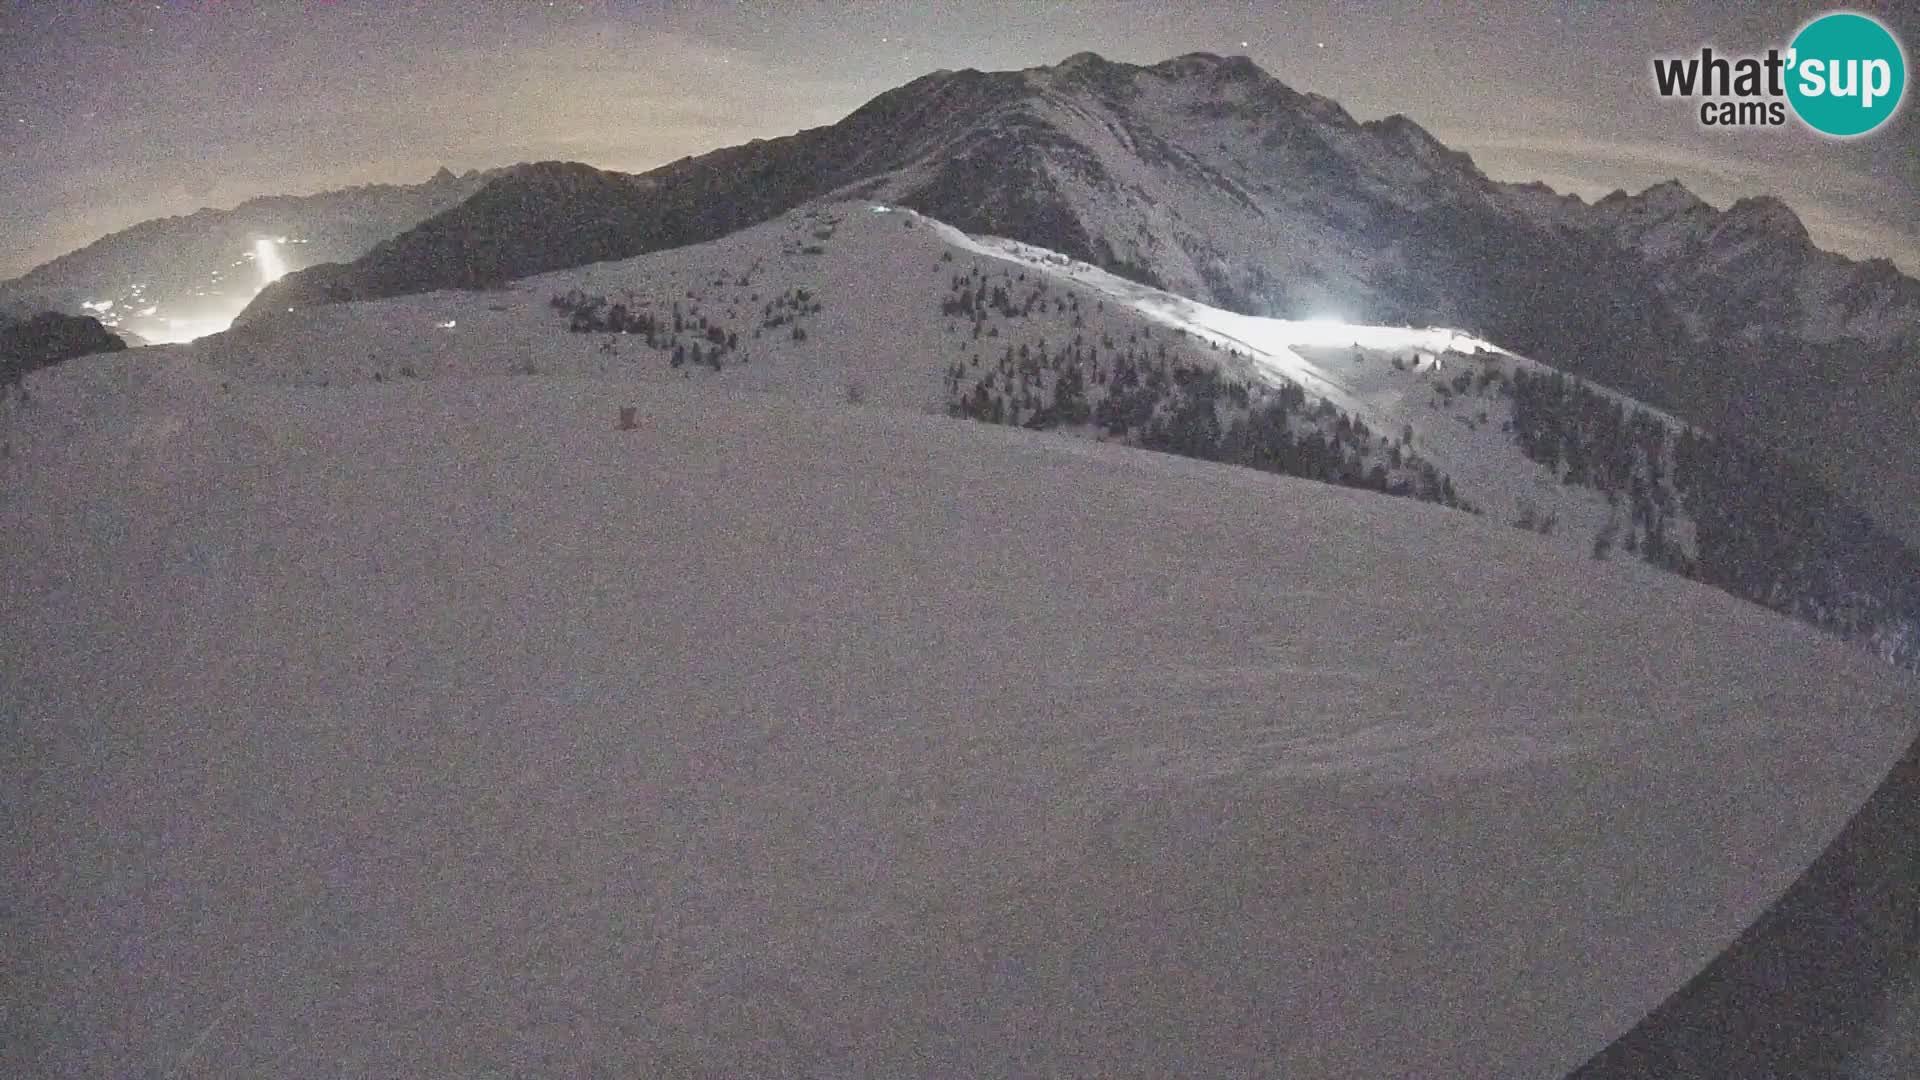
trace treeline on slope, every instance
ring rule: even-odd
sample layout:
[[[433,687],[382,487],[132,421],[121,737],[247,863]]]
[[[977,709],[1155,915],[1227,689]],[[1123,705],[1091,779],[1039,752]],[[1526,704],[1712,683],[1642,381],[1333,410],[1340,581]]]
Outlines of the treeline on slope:
[[[1604,495],[1612,508],[1627,507],[1626,522],[1610,524],[1601,551],[1615,543],[1653,565],[1688,576],[1697,576],[1697,565],[1675,533],[1680,513],[1672,475],[1671,428],[1658,417],[1597,392],[1557,371],[1542,374],[1519,370],[1500,380],[1501,390],[1514,399],[1510,424],[1513,441],[1527,458],[1550,469],[1566,485],[1590,488]]]
[[[1747,442],[1686,429],[1671,438],[1665,424],[1558,372],[1548,375],[1517,373],[1512,382],[1515,443],[1530,459],[1563,473],[1564,482],[1590,487],[1630,507],[1640,554],[1647,560],[1851,640],[1863,641],[1886,661],[1920,669],[1920,558],[1793,464]],[[1693,522],[1696,555],[1689,557],[1669,540],[1667,525],[1680,508]]]
[[[1878,498],[1889,477],[1909,478],[1915,457],[1900,448],[1920,393],[1920,377],[1909,360],[1920,348],[1920,330],[1881,350],[1852,338],[1826,343],[1809,342],[1780,325],[1767,324],[1761,337],[1749,326],[1733,337],[1724,328],[1751,322],[1755,313],[1794,307],[1768,303],[1781,281],[1759,266],[1720,274],[1713,288],[1690,291],[1688,303],[1711,321],[1704,337],[1680,315],[1639,253],[1575,229],[1537,229],[1482,207],[1439,207],[1393,219],[1368,239],[1377,245],[1403,244],[1430,257],[1414,260],[1397,293],[1407,316],[1430,321],[1438,310],[1450,322],[1555,368],[1602,384],[1769,454],[1817,465],[1856,502]],[[1860,462],[1906,461],[1908,472],[1875,471]],[[1898,269],[1887,267],[1877,281],[1899,283]]]
[[[741,332],[722,323],[720,313],[707,311],[701,294],[689,289],[685,306],[676,300],[656,310],[652,299],[629,296],[614,301],[576,289],[550,298],[550,307],[568,316],[568,331],[581,334],[605,333],[663,354],[672,369],[706,366],[718,373],[731,356],[739,363],[749,362],[741,352]],[[758,293],[741,293],[738,301],[761,304],[750,337],[759,338],[767,331],[781,331],[794,341],[807,340],[803,320],[823,310],[817,295],[805,288],[790,288],[763,301]],[[744,274],[730,283],[742,291],[749,287],[750,279]],[[616,339],[610,338],[602,346],[603,352],[617,353]],[[739,306],[726,309],[737,317]],[[715,285],[730,284],[724,278]]]
[[[48,310],[19,320],[0,317],[0,385],[15,386],[32,371],[90,353],[118,351],[126,348],[124,341],[106,330],[98,320],[90,316],[73,316]]]
[[[1324,400],[1310,406],[1303,388],[1290,383],[1276,388],[1226,378],[1217,365],[1191,359],[1146,325],[1119,342],[1104,334],[1097,341],[1080,331],[1054,348],[1045,342],[1008,344],[990,361],[986,346],[951,364],[944,375],[947,410],[953,416],[1036,429],[1083,428],[1138,447],[1428,501],[1476,513],[1480,510],[1457,495],[1451,480],[1410,451],[1410,432],[1395,440],[1377,433]],[[1039,307],[1071,318],[1071,327],[1084,328],[1078,295],[1068,290],[1050,295],[1044,278],[1025,286],[1023,278],[991,282],[977,268],[953,277],[941,314],[969,320],[974,341],[999,337],[988,317],[1023,318]]]

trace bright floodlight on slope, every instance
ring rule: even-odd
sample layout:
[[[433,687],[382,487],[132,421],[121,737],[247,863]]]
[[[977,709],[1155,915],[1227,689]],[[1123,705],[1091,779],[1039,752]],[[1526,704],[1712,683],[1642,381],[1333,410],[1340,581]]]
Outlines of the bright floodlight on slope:
[[[288,270],[286,263],[280,254],[276,242],[272,238],[262,237],[255,240],[253,253],[255,264],[261,274],[260,289],[284,277]]]
[[[1295,335],[1300,343],[1324,346],[1349,346],[1355,344],[1360,329],[1340,315],[1324,312],[1320,312],[1298,322]]]

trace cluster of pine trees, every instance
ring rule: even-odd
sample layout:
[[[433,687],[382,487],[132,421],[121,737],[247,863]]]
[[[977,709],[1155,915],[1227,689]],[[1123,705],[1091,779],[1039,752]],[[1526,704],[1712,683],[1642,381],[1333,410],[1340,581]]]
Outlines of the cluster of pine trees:
[[[1478,513],[1478,509],[1459,497],[1450,480],[1399,442],[1379,435],[1325,401],[1309,406],[1305,392],[1297,384],[1268,389],[1223,376],[1217,365],[1190,360],[1145,326],[1120,343],[1103,334],[1097,342],[1078,332],[1055,348],[1044,340],[1007,346],[989,363],[977,351],[945,371],[947,412],[958,417],[1038,429],[1087,427],[1128,445],[1434,502]],[[997,336],[988,316],[1017,320],[1039,309],[1074,317],[1072,325],[1082,326],[1077,295],[1048,295],[1043,283],[1021,292],[976,273],[954,276],[941,308],[943,315],[968,317],[975,337]]]
[[[1291,384],[1277,393],[1262,394],[1263,400],[1229,425],[1217,445],[1215,460],[1435,503],[1477,514],[1481,509],[1458,495],[1450,478],[1403,446],[1373,434],[1364,422],[1350,417],[1323,400],[1309,409],[1302,389]]]
[[[807,289],[798,287],[789,289],[777,297],[766,302],[762,310],[760,328],[754,332],[757,337],[762,330],[777,329],[784,326],[789,327],[788,334],[794,341],[806,340],[806,332],[800,322],[804,317],[817,314],[822,310],[821,304],[815,295]]]
[[[1665,422],[1641,409],[1628,410],[1624,404],[1556,371],[1544,374],[1520,370],[1505,384],[1513,398],[1512,421],[1514,442],[1526,457],[1554,471],[1565,485],[1591,488],[1605,496],[1611,506],[1626,506],[1629,512],[1616,540],[1622,548],[1661,568],[1693,576],[1697,567],[1673,536],[1678,512],[1673,481],[1671,431]]]
[[[671,368],[706,366],[719,372],[730,357],[745,363],[739,331],[727,327],[701,310],[697,294],[689,290],[687,306],[675,300],[666,310],[654,311],[646,301],[613,301],[576,289],[550,298],[551,307],[567,316],[571,333],[620,335],[665,355]],[[768,329],[783,328],[793,340],[806,340],[802,320],[823,310],[819,299],[806,288],[794,288],[764,302],[752,336],[758,338]],[[602,351],[614,352],[611,339]],[[747,279],[743,276],[735,284],[745,287]]]
[[[1748,444],[1687,429],[1675,434],[1662,419],[1612,400],[1580,381],[1558,374],[1517,376],[1512,380],[1514,441],[1528,458],[1561,472],[1564,483],[1589,487],[1632,509],[1622,546],[1649,561],[1849,639],[1863,639],[1888,661],[1920,669],[1920,558],[1791,463]],[[1693,521],[1695,555],[1689,556],[1671,539],[1669,526],[1682,512]]]
[[[666,354],[672,368],[707,366],[717,372],[723,369],[723,358],[739,346],[738,334],[710,321],[707,315],[687,312],[675,301],[669,313],[657,314],[598,296],[588,296],[578,290],[551,299],[553,308],[569,314],[569,331],[576,333],[603,333],[625,335],[642,340],[647,347]]]
[[[997,336],[999,330],[990,323],[990,316],[997,315],[1004,321],[1034,317],[1035,313],[1069,316],[1072,328],[1079,329],[1085,325],[1079,295],[1067,290],[1049,290],[1046,278],[1036,275],[1030,283],[1025,271],[1003,272],[991,278],[976,265],[963,274],[953,274],[949,283],[949,295],[941,302],[941,314],[949,319],[964,318],[970,323],[972,337]]]

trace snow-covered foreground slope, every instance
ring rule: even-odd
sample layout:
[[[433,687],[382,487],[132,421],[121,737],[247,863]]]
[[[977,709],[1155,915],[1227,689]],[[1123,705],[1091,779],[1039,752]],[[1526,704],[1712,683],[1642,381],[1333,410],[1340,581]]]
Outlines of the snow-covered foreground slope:
[[[722,382],[480,378],[322,389],[234,383],[181,352],[142,351],[36,373],[4,464],[0,788],[7,799],[10,1004],[0,1070],[11,1075],[1000,1075],[1547,1076],[1578,1066],[1706,964],[1816,857],[1915,733],[1913,686],[1844,645],[1721,594],[1635,564],[1594,564],[1537,536],[1431,506],[1077,440],[884,409],[730,391]]]
[[[1240,315],[1136,283],[1032,245],[969,234],[910,211],[855,201],[814,206],[710,243],[535,277],[492,292],[447,292],[302,310],[196,343],[193,354],[235,379],[328,386],[480,374],[574,374],[663,382],[699,380],[820,400],[841,400],[851,388],[872,402],[928,411],[945,410],[944,370],[959,361],[971,383],[1006,353],[1085,342],[1111,365],[1125,351],[1213,368],[1239,380],[1271,386],[1293,383],[1377,433],[1368,461],[1384,463],[1389,444],[1436,466],[1468,502],[1504,523],[1524,514],[1555,520],[1557,541],[1581,552],[1618,511],[1591,489],[1571,486],[1517,452],[1507,430],[1512,401],[1483,382],[1456,396],[1436,389],[1459,377],[1544,371],[1544,367],[1453,330],[1289,321]],[[704,343],[696,318],[736,337],[717,371],[696,361],[674,368],[669,347],[650,348],[631,334],[567,333],[568,317],[549,302],[568,293],[605,300],[668,323],[677,311],[687,326],[673,339],[682,346]],[[955,275],[1006,289],[1018,311],[982,313],[982,335],[969,333],[970,321],[944,309]],[[805,296],[802,314],[779,302]],[[1093,437],[1098,428],[1082,425],[1067,431]],[[1072,297],[1078,307],[1057,310],[1054,303]],[[1021,308],[1040,289],[1045,302]]]

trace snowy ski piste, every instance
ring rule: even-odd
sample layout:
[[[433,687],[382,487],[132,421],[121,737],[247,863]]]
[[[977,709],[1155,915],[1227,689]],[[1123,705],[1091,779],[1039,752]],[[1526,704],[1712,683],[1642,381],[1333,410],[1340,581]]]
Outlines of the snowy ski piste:
[[[1402,354],[1423,367],[1448,354],[1490,354],[1532,365],[1500,347],[1459,329],[1443,327],[1405,327],[1354,323],[1336,315],[1299,320],[1241,315],[1129,280],[1101,268],[1040,247],[1004,238],[975,236],[915,212],[891,207],[874,207],[876,211],[907,215],[931,228],[953,247],[1041,269],[1051,276],[1079,283],[1165,325],[1236,350],[1251,359],[1254,371],[1270,381],[1288,380],[1360,417],[1376,416],[1381,402],[1333,372],[1294,351],[1299,347],[1356,348]],[[1635,402],[1637,406],[1676,424],[1668,415]]]
[[[11,562],[0,595],[10,646],[0,657],[1,781],[12,850],[3,1074],[68,1076],[1557,1076],[1586,1063],[1707,966],[1814,863],[1915,738],[1914,684],[1848,645],[1698,584],[1435,506],[1081,440],[924,415],[905,389],[864,406],[742,382],[471,374],[325,387],[237,379],[243,365],[309,364],[330,339],[346,365],[399,324],[425,331],[392,347],[483,368],[581,343],[511,322],[537,292],[346,305],[276,331],[73,361],[30,377],[34,404],[10,415],[0,521]],[[1206,326],[1277,358],[1302,334],[1359,332],[1304,323],[1274,342],[1208,316]]]

